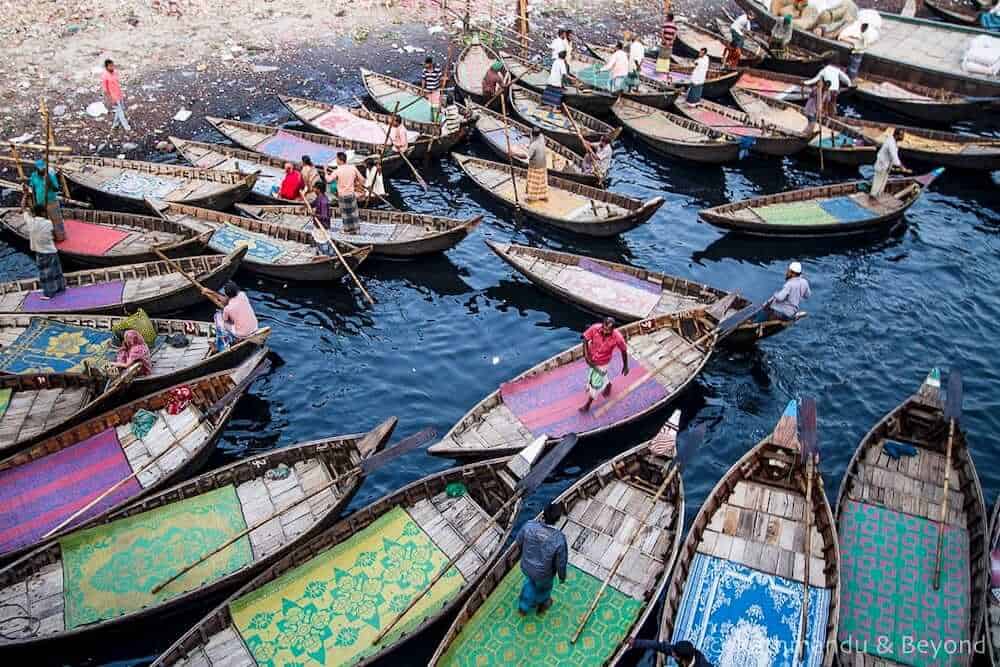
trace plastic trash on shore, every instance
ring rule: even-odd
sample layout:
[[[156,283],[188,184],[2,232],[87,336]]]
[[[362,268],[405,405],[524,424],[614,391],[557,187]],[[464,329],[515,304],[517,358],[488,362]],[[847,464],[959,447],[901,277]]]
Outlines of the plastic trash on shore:
[[[177,111],[173,118],[174,121],[182,122],[186,121],[191,117],[192,113],[191,111],[183,107]]]
[[[86,113],[93,118],[99,118],[107,114],[108,110],[103,102],[98,101],[87,106]]]

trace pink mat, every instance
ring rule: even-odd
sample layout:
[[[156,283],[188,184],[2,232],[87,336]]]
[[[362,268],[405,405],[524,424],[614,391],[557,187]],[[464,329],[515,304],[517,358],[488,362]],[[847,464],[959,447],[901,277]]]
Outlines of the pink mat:
[[[738,80],[734,87],[741,88],[746,88],[765,95],[781,99],[791,94],[799,92],[801,87],[798,85],[781,82],[770,79],[761,78],[751,74],[743,73]]]
[[[588,413],[579,412],[587,397],[588,366],[583,359],[538,375],[502,384],[500,389],[503,402],[535,436],[543,434],[556,437],[571,433],[583,433],[606,427],[638,415],[667,397],[666,389],[653,378],[647,379],[626,398],[600,417],[594,416],[598,408],[638,382],[645,373],[645,368],[633,358],[629,357],[630,375],[621,378],[620,354],[616,352],[609,367],[613,390],[608,398],[598,397]]]
[[[90,223],[77,220],[67,219],[64,222],[67,237],[66,240],[56,243],[57,249],[63,252],[99,256],[104,254],[122,240],[127,237],[129,233],[98,224]]]
[[[371,120],[361,118],[350,112],[346,107],[336,106],[331,110],[311,122],[316,126],[333,135],[347,139],[382,145],[386,139],[387,128],[384,124]],[[417,132],[408,131],[408,137],[411,142],[415,141],[419,136]]]
[[[629,314],[637,318],[645,318],[660,300],[660,293],[653,293],[629,283],[618,281],[613,278],[584,270],[585,271],[566,271],[561,275],[562,287],[571,293],[584,294],[593,302],[603,304],[605,308],[610,308],[617,312]]]

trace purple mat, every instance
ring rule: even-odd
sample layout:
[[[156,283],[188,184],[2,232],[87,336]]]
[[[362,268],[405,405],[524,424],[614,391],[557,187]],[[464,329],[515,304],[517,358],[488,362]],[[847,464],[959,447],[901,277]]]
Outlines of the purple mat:
[[[535,436],[543,434],[556,437],[572,432],[586,432],[609,426],[643,412],[666,397],[666,389],[653,378],[646,379],[627,398],[599,417],[594,415],[600,407],[637,383],[647,370],[635,358],[629,357],[630,374],[622,378],[620,354],[616,351],[609,366],[613,390],[608,398],[598,397],[588,413],[580,413],[578,409],[587,399],[588,366],[583,359],[538,375],[501,385],[501,395],[505,404]]]
[[[346,151],[346,149],[319,144],[279,130],[277,134],[258,145],[255,150],[276,158],[296,162],[300,161],[302,157],[308,155],[316,165],[325,165],[334,161],[338,151]]]
[[[114,429],[109,429],[58,452],[20,466],[0,472],[0,554],[34,543],[74,513],[119,481],[131,475],[133,471],[125,456]],[[74,526],[137,494],[141,489],[134,477],[78,518]]]
[[[615,270],[589,259],[584,258],[580,260],[578,266],[582,269],[625,284],[638,289],[654,294],[659,295],[662,291],[661,287],[647,280],[644,280],[620,271]]]
[[[22,312],[34,313],[39,312],[79,312],[107,306],[121,304],[124,285],[124,281],[113,281],[105,283],[75,287],[70,287],[64,292],[58,294],[49,300],[40,299],[43,293],[39,291],[30,292],[22,304]]]

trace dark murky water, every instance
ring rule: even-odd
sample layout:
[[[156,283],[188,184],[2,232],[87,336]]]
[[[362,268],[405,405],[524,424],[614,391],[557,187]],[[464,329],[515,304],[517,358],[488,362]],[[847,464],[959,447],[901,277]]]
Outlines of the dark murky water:
[[[574,343],[593,318],[539,292],[490,253],[483,240],[512,240],[633,263],[742,292],[758,301],[778,287],[788,261],[801,259],[813,289],[808,318],[791,331],[765,341],[754,353],[717,356],[680,403],[685,419],[708,425],[705,447],[685,473],[689,516],[694,514],[712,485],[735,459],[770,430],[789,398],[812,395],[818,399],[822,470],[827,491],[834,496],[847,461],[863,434],[879,417],[917,387],[931,365],[961,368],[966,382],[964,422],[989,502],[1000,489],[1000,458],[994,439],[1000,424],[1000,372],[996,365],[1000,302],[995,285],[1000,271],[1000,193],[991,175],[946,173],[908,213],[905,231],[888,238],[848,243],[784,243],[728,237],[697,220],[698,209],[743,197],[851,178],[851,172],[819,168],[804,159],[749,159],[733,167],[709,168],[658,158],[626,137],[617,149],[611,188],[640,198],[663,195],[668,201],[649,223],[617,240],[588,240],[514,222],[510,212],[492,204],[448,160],[423,171],[432,188],[426,195],[412,180],[393,180],[393,199],[407,209],[458,216],[485,212],[485,223],[448,255],[409,262],[368,262],[361,276],[379,304],[368,309],[342,285],[302,288],[240,275],[262,320],[274,330],[270,346],[284,361],[242,401],[220,444],[214,464],[326,434],[365,430],[390,414],[400,417],[396,439],[430,425],[443,433],[476,402],[506,379]],[[656,431],[665,414],[613,435],[584,443],[527,505],[522,518],[531,515],[584,472]],[[63,664],[139,663],[168,645],[205,610],[194,610],[141,637],[122,637],[87,656],[51,656]],[[351,507],[359,507],[415,478],[450,466],[450,462],[415,452],[367,480]],[[33,274],[30,258],[0,242],[0,268],[5,279]],[[422,664],[440,638],[443,628],[428,633],[391,664]],[[277,103],[266,102],[255,121],[285,121]],[[313,85],[291,93],[334,97]],[[486,156],[481,146],[460,148]]]

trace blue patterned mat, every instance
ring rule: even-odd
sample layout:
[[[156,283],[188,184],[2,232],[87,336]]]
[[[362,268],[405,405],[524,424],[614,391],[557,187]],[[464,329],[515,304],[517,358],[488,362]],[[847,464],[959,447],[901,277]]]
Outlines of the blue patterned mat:
[[[846,197],[837,197],[825,200],[819,202],[820,207],[838,219],[839,222],[853,222],[865,220],[873,217],[876,213],[857,203],[853,198]]]
[[[11,373],[42,372],[78,372],[83,370],[84,359],[105,357],[110,346],[111,332],[61,323],[43,318],[32,318],[28,327],[11,344],[0,349],[0,371]]]
[[[260,263],[274,263],[285,254],[287,249],[259,234],[253,233],[232,225],[226,224],[213,233],[209,246],[215,251],[228,254],[243,246],[248,246],[247,260]]]
[[[677,617],[672,641],[688,640],[701,650],[710,663],[719,667],[741,665],[763,665],[793,667],[798,639],[803,589],[802,584],[754,570],[739,564],[698,553],[694,558]],[[810,587],[807,625],[805,667],[818,667],[822,664],[830,596],[830,590]]]

